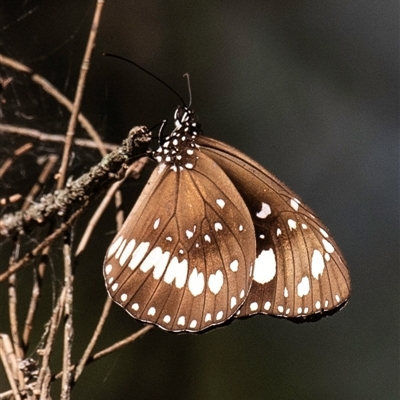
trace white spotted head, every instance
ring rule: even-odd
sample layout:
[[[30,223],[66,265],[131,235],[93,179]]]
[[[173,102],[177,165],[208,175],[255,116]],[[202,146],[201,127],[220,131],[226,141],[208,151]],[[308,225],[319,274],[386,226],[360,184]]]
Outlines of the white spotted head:
[[[153,157],[157,162],[169,165],[172,170],[176,172],[185,169],[189,170],[194,169],[198,158],[196,154],[196,148],[195,139],[197,135],[202,133],[200,124],[198,122],[193,111],[186,107],[178,106],[174,116],[175,128],[169,136],[163,139],[163,141],[158,149],[153,152]]]

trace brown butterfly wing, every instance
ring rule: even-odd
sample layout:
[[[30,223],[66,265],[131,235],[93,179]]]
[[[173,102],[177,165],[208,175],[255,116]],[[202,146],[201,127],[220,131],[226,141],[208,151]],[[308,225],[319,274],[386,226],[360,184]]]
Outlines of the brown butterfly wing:
[[[173,168],[161,162],[154,172],[140,197],[107,251],[104,267],[104,275],[107,289],[111,297],[130,314],[139,320],[155,324],[167,330],[196,332],[224,322],[236,313],[249,292],[256,249],[253,224],[247,207],[234,186],[220,167],[210,158],[196,150],[192,159],[196,159],[195,169]]]
[[[337,311],[346,303],[350,295],[351,286],[349,273],[343,257],[337,245],[326,228],[310,209],[288,188],[275,177],[254,161],[239,151],[225,144],[210,138],[202,136],[197,139],[203,153],[214,160],[225,172],[238,190],[250,211],[256,235],[257,248],[252,287],[245,302],[239,311],[238,316],[247,316],[262,313],[299,320],[320,316]]]

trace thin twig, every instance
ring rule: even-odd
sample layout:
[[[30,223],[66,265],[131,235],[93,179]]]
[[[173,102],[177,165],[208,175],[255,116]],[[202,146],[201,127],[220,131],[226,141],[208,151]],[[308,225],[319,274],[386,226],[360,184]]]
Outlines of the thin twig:
[[[61,189],[64,187],[66,178],[69,159],[78,116],[83,96],[86,79],[89,69],[90,61],[96,38],[104,2],[104,0],[98,0],[96,6],[89,37],[87,43],[85,52],[82,63],[79,77],[76,89],[72,112],[70,118],[66,135],[66,140],[62,157],[61,164],[59,171],[59,178],[57,184],[57,189]]]
[[[60,294],[57,302],[53,310],[51,318],[49,324],[49,329],[47,337],[47,342],[45,348],[39,353],[43,355],[42,362],[39,374],[34,392],[41,395],[41,397],[49,391],[47,385],[43,385],[47,379],[46,380],[46,375],[52,375],[49,368],[50,356],[51,356],[56,333],[57,333],[61,318],[64,306],[66,292],[64,287]]]
[[[15,398],[21,400],[20,392],[18,387],[16,383],[16,376],[18,368],[18,363],[16,355],[15,355],[11,341],[8,335],[4,334],[0,334],[0,355],[2,362],[4,368],[11,388],[12,394]],[[1,397],[7,394],[3,393]]]
[[[41,256],[41,259],[38,266],[33,268],[33,284],[31,297],[27,315],[25,321],[23,333],[22,338],[23,347],[25,351],[29,348],[29,341],[30,335],[32,328],[38,305],[41,294],[41,289],[45,271],[46,269],[48,255],[49,251],[49,246],[43,249]]]
[[[28,137],[34,139],[44,142],[65,143],[66,138],[65,135],[45,133],[36,129],[28,128],[25,127],[6,124],[0,124],[0,133],[10,133]],[[90,148],[94,149],[98,149],[98,144],[91,139],[83,139],[74,137],[73,144],[80,147]],[[107,151],[111,151],[115,150],[118,146],[114,144],[104,143],[104,149]]]
[[[22,207],[23,211],[28,209],[28,208],[47,180],[55,165],[58,159],[58,155],[50,155],[38,178],[36,183],[34,184],[29,193],[26,197]]]
[[[98,194],[106,184],[110,185],[114,181],[121,177],[130,164],[132,164],[139,154],[144,154],[151,136],[146,127],[140,126],[132,129],[127,139],[125,139],[120,147],[103,158],[101,162],[95,166],[91,168],[89,172],[83,175],[78,179],[68,183],[65,189],[43,196],[38,203],[32,204],[28,210],[4,215],[0,218],[0,237],[11,237],[25,233],[36,224],[40,224],[57,215],[64,215],[83,203],[85,203]]]
[[[82,237],[75,253],[75,257],[78,257],[85,248],[91,236],[96,225],[115,194],[130,173],[137,170],[139,164],[142,169],[149,158],[145,157],[132,164],[126,172],[124,178],[119,181],[115,182],[108,190],[102,201],[91,218],[88,224]]]
[[[71,226],[82,213],[85,207],[85,205],[79,209],[72,214],[70,218],[51,234],[49,235],[38,245],[30,252],[26,253],[20,260],[10,265],[8,269],[4,273],[0,274],[0,283],[6,279],[11,275],[23,267],[31,260],[39,255],[43,250],[45,248],[63,233],[71,227]]]
[[[91,339],[85,351],[75,369],[74,378],[74,383],[77,382],[83,370],[87,363],[101,333],[104,325],[109,314],[110,309],[113,303],[112,297],[107,297],[103,307],[103,310],[96,327],[94,331]]]
[[[71,390],[71,380],[72,376],[70,370],[74,327],[73,326],[73,281],[74,277],[73,275],[71,255],[70,239],[69,235],[66,235],[63,247],[64,263],[64,288],[66,295],[65,294],[64,315],[64,329],[63,352],[63,359],[62,363],[63,367],[63,373],[61,389],[61,398],[66,400],[70,398]]]
[[[73,107],[71,101],[67,98],[60,92],[49,82],[46,79],[39,75],[34,73],[31,69],[23,64],[5,56],[0,54],[0,63],[6,66],[27,74],[30,75],[32,81],[36,83],[46,92],[50,95],[61,104],[68,110],[72,113]],[[98,133],[84,115],[79,114],[78,119],[81,125],[96,144],[97,149],[98,148],[101,155],[104,156],[108,153],[105,150],[101,139]]]
[[[24,153],[32,148],[33,144],[31,143],[27,143],[22,146],[14,151],[12,156],[7,159],[0,168],[0,179],[4,176],[5,172],[10,168],[15,159]]]
[[[146,325],[146,326],[126,338],[119,341],[103,350],[98,352],[88,359],[86,365],[88,365],[95,361],[96,361],[121,348],[133,342],[139,338],[144,335],[149,331],[155,327],[152,325]],[[53,375],[53,380],[60,379],[62,375],[62,371],[59,371],[54,377]],[[70,368],[75,368],[75,365]]]

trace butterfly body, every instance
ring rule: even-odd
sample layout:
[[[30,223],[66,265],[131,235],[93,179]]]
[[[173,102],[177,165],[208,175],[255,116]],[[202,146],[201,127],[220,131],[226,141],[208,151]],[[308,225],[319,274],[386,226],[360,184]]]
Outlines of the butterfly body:
[[[135,318],[175,332],[198,332],[228,321],[233,317],[241,317],[261,313],[301,320],[336,311],[346,303],[350,293],[350,279],[343,257],[324,226],[293,192],[257,163],[237,150],[219,141],[203,136],[192,110],[179,106],[175,115],[175,129],[153,155],[158,164],[143,192],[107,252],[104,267],[106,286],[111,297]]]

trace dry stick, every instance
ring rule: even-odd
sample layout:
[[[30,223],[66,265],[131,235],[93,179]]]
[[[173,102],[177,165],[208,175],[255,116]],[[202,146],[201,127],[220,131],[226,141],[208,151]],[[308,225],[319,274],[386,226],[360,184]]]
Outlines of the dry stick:
[[[64,305],[66,292],[64,287],[61,292],[55,307],[54,307],[50,321],[49,328],[46,345],[43,351],[41,352],[43,356],[41,366],[36,384],[36,386],[34,390],[34,394],[39,395],[44,398],[43,395],[47,394],[49,387],[48,385],[44,385],[45,382],[49,382],[48,378],[49,374],[51,377],[51,372],[49,368],[49,364],[55,338],[61,319]]]
[[[12,274],[8,279],[9,287],[8,285],[9,303],[9,317],[11,333],[11,337],[13,342],[14,351],[16,355],[18,362],[24,360],[24,352],[22,347],[19,333],[17,313],[17,302],[16,279],[16,275]],[[26,388],[23,374],[21,370],[16,370],[16,377],[19,382],[19,388],[20,392],[24,393]],[[12,263],[18,251],[18,244],[14,247],[14,251],[10,261]]]
[[[18,261],[9,266],[9,267],[4,273],[0,274],[0,283],[6,279],[11,275],[23,267],[32,259],[36,257],[49,245],[64,232],[71,227],[71,226],[81,214],[87,204],[85,204],[80,208],[72,214],[70,218],[51,234],[48,236],[37,246],[30,252],[27,253]]]
[[[21,400],[20,392],[17,385],[15,381],[15,376],[18,369],[18,365],[17,358],[14,352],[12,344],[10,338],[5,334],[0,334],[0,355],[9,383],[11,387],[11,394],[10,391],[0,394],[0,398],[5,398],[9,395],[13,395],[15,399]]]
[[[73,288],[74,288],[73,284],[74,276],[72,270],[71,250],[70,243],[70,238],[69,236],[63,240],[66,240],[63,246],[64,262],[64,287],[66,295],[65,297],[64,312],[64,325],[63,348],[63,360],[62,364],[63,368],[63,374],[61,388],[61,399],[69,399],[71,392],[71,381],[72,375],[70,371],[73,339]]]
[[[5,214],[0,217],[0,237],[11,237],[26,233],[34,226],[57,216],[64,215],[74,209],[79,205],[88,201],[99,193],[106,185],[110,185],[112,181],[119,179],[130,164],[132,164],[137,156],[146,152],[151,134],[145,127],[140,126],[132,129],[128,136],[118,148],[104,157],[99,163],[91,168],[88,173],[84,174],[79,178],[67,184],[67,188],[41,197],[40,201],[31,205],[26,211],[18,211],[14,213]]]
[[[95,361],[96,361],[121,348],[133,342],[142,336],[143,336],[149,331],[155,327],[152,325],[146,325],[146,326],[126,338],[119,341],[103,350],[98,352],[91,357],[87,360],[86,365],[88,365]],[[61,378],[63,371],[58,372],[53,378],[54,381]],[[70,367],[75,369],[75,366]]]
[[[45,271],[47,263],[47,259],[49,251],[49,246],[41,251],[41,260],[38,266],[33,269],[33,282],[32,293],[25,322],[24,327],[22,338],[23,347],[25,351],[28,349],[29,345],[30,334],[33,326],[33,321],[35,317],[41,293],[41,289]]]
[[[89,69],[90,61],[96,38],[103,6],[105,0],[98,0],[97,2],[89,37],[81,67],[81,70],[76,90],[73,108],[70,119],[66,135],[66,140],[63,153],[60,170],[59,171],[60,176],[57,183],[57,188],[62,189],[65,183],[68,163],[76,126],[77,119],[82,101],[83,93],[87,75]]]
[[[58,155],[50,155],[37,180],[37,181],[31,189],[29,193],[26,197],[24,203],[22,207],[22,211],[26,211],[33,201],[36,196],[42,188],[44,184],[47,180],[55,165],[58,160]]]
[[[32,293],[24,326],[22,338],[23,346],[25,352],[29,344],[29,338],[40,297],[42,283],[46,265],[46,261],[49,250],[49,247],[43,249],[42,254],[42,258],[38,266],[33,268],[33,280]],[[37,181],[33,186],[28,194],[22,207],[22,210],[26,210],[36,196],[39,191],[47,180],[54,167],[59,157],[55,155],[50,155]]]
[[[22,146],[14,151],[12,156],[7,159],[3,164],[0,169],[0,180],[4,175],[5,173],[10,167],[17,157],[18,157],[33,147],[33,143],[27,143]]]
[[[113,303],[114,302],[108,295],[104,304],[102,313],[100,317],[97,325],[94,331],[91,339],[84,353],[75,368],[75,372],[73,376],[73,382],[76,383],[82,373],[85,366],[86,366],[94,348],[101,333],[104,325],[109,314],[110,309]]]
[[[24,136],[44,142],[65,143],[66,140],[65,135],[45,133],[36,129],[28,128],[20,126],[16,126],[7,124],[0,124],[0,133],[10,133],[22,136]],[[93,141],[88,139],[74,138],[74,145],[87,148],[96,149],[98,148],[98,144]],[[104,143],[103,146],[106,151],[112,151],[116,149],[117,145],[109,143]]]
[[[24,357],[24,351],[23,351],[20,339],[18,327],[17,312],[17,297],[15,285],[16,281],[16,275],[12,274],[9,278],[9,314],[11,334],[14,349],[16,356],[18,362],[22,361]],[[23,393],[25,392],[26,388],[23,374],[21,370],[17,369],[15,372],[16,377],[19,383],[19,391]]]
[[[59,102],[61,104],[66,107],[66,109],[72,112],[73,108],[72,102],[62,94],[49,82],[44,78],[38,74],[34,74],[32,70],[23,64],[16,61],[5,56],[0,54],[0,64],[7,66],[21,72],[27,73],[31,76],[31,80],[37,84],[46,92]],[[95,129],[86,118],[81,114],[79,114],[78,119],[81,125],[86,131],[96,144],[96,146],[103,157],[108,153],[107,152],[104,147],[99,135]]]

